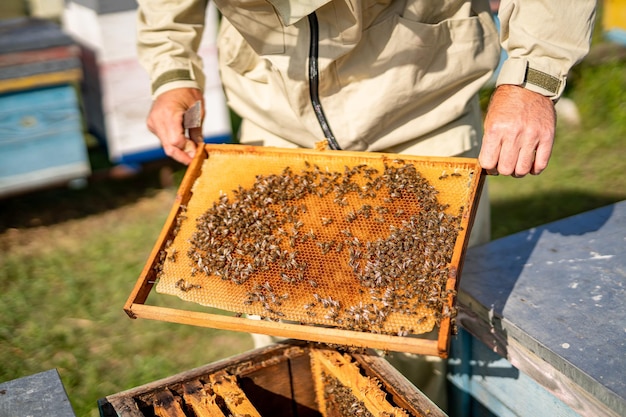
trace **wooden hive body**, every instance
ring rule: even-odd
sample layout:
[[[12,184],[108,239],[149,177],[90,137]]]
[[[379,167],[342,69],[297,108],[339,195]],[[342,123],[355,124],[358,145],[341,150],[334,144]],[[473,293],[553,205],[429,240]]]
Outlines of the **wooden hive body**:
[[[248,352],[244,354],[106,397],[98,401],[102,417],[134,417],[157,416],[161,417],[224,416],[321,417],[332,417],[362,415],[387,416],[418,416],[441,417],[446,416],[435,405],[405,379],[382,358],[374,354],[342,353],[325,346],[293,341],[286,341],[282,343]]]

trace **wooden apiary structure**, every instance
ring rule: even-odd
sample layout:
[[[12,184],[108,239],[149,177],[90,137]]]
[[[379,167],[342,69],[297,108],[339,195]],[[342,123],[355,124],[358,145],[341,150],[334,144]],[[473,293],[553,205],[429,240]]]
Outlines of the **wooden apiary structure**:
[[[308,417],[371,416],[420,416],[439,417],[445,414],[395,370],[387,361],[373,353],[351,353],[341,352],[323,345],[294,341],[285,342],[262,348],[103,398],[98,402],[102,417],[130,417],[237,416]]]
[[[29,18],[19,18],[0,21],[0,198],[48,186],[70,183],[75,180],[84,180],[91,172],[81,119],[80,95],[76,90],[82,76],[78,45],[53,22]]]
[[[116,164],[134,165],[161,159],[166,157],[156,136],[150,133],[145,126],[145,118],[152,103],[150,77],[140,64],[137,53],[137,0],[68,0],[64,2],[63,27],[82,47],[85,77],[83,95],[86,123],[91,133],[101,140],[107,151],[111,161]],[[207,114],[211,114],[211,123],[203,123],[203,135],[206,142],[218,143],[230,141],[231,135],[228,110],[218,74],[216,41],[218,17],[217,9],[213,3],[209,2],[199,47],[197,53],[202,59],[206,81],[203,100],[206,107]]]
[[[442,356],[446,357],[455,318],[455,297],[467,242],[483,180],[482,171],[474,158],[429,158],[377,153],[268,148],[237,145],[205,145],[188,169],[165,226],[138,281],[124,308],[132,318],[139,317],[327,343]],[[154,286],[157,292],[221,310],[224,314],[183,310],[145,304]]]

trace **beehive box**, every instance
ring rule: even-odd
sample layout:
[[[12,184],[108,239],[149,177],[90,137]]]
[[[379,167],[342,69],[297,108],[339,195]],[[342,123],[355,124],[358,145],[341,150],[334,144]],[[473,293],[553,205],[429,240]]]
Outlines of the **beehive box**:
[[[78,48],[71,38],[61,30],[59,26],[50,21],[31,18],[19,18],[15,19],[0,20],[0,93],[11,93],[43,87],[75,83],[81,80],[82,76]]]
[[[602,24],[606,35],[609,40],[625,45],[626,43],[626,0],[605,0],[603,3]]]
[[[285,342],[256,350],[101,399],[98,403],[102,417],[132,417],[155,416],[161,417],[208,416],[336,417],[343,416],[419,416],[440,417],[445,415],[433,403],[414,387],[382,358],[373,353],[345,353],[319,344],[285,341]]]
[[[464,253],[483,177],[476,160],[464,158],[425,158],[376,153],[267,148],[233,145],[207,145],[189,167],[165,227],[124,309],[132,317],[141,317],[292,338],[397,351],[446,356],[455,315],[455,297]],[[174,296],[230,314],[216,314],[151,306],[144,304],[155,283],[157,292]]]
[[[67,183],[73,180],[86,178],[91,171],[87,150],[82,132],[81,119],[78,101],[75,90],[70,84],[4,94],[0,94],[0,172],[0,197],[14,194],[46,186]]]
[[[85,80],[83,84],[83,98],[87,125],[91,133],[106,144],[109,157],[113,163],[134,165],[165,158],[159,139],[145,128],[145,118],[152,104],[150,76],[140,64],[137,53],[137,0],[67,0],[63,13],[63,29],[82,45]],[[204,102],[207,114],[211,114],[211,122],[202,124],[205,141],[215,143],[231,141],[229,114],[218,73],[216,39],[218,18],[217,7],[209,1],[204,28],[198,53],[202,60],[206,81],[204,89]]]

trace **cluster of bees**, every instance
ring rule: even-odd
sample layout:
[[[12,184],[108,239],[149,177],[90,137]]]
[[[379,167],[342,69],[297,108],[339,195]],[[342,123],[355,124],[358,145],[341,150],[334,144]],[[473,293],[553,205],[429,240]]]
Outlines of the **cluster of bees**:
[[[345,168],[343,172],[324,169],[306,162],[298,173],[288,166],[281,174],[258,175],[251,187],[234,189],[230,197],[224,193],[198,218],[187,255],[191,263],[191,276],[206,275],[246,289],[241,310],[248,314],[251,306],[261,306],[265,318],[274,320],[287,319],[306,323],[331,325],[353,330],[389,333],[387,322],[392,315],[415,316],[413,323],[395,327],[393,333],[403,336],[419,332],[419,324],[426,320],[425,309],[434,316],[436,322],[455,313],[448,305],[448,293],[445,288],[454,247],[460,228],[460,215],[446,213],[448,207],[437,200],[438,191],[409,162],[384,159],[382,171],[364,164]],[[175,286],[182,291],[192,291],[200,287],[182,280]],[[342,287],[346,280],[351,281],[352,288]]]
[[[351,389],[345,386],[337,379],[326,373],[322,372],[321,377],[324,390],[325,413],[322,415],[335,416],[348,416],[375,417],[367,408],[363,402],[356,398]]]

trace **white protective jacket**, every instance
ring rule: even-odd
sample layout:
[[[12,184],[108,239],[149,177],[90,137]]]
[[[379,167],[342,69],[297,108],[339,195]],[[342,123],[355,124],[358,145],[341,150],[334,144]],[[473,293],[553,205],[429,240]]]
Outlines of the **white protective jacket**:
[[[223,17],[218,40],[220,73],[229,104],[236,113],[268,132],[303,147],[312,147],[331,132],[340,148],[363,151],[395,151],[417,144],[417,152],[424,154],[457,155],[477,147],[481,121],[476,108],[476,94],[491,76],[500,59],[500,42],[508,56],[501,69],[497,83],[519,85],[556,100],[562,94],[570,68],[587,53],[594,20],[595,0],[503,0],[500,7],[501,34],[499,38],[487,0],[214,0]],[[140,0],[138,37],[140,59],[151,76],[154,96],[177,87],[203,87],[202,63],[196,53],[203,25],[207,0]]]

